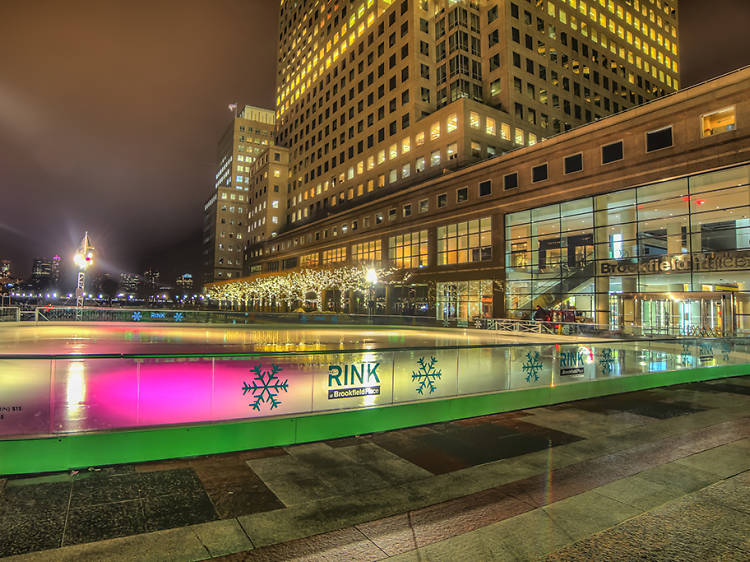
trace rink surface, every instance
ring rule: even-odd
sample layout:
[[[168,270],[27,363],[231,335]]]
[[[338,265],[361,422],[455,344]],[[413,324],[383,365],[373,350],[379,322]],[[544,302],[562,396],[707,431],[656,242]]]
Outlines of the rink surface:
[[[553,335],[528,333],[520,334],[473,329],[426,327],[331,325],[296,326],[267,324],[234,326],[183,324],[139,324],[132,322],[100,322],[96,323],[57,322],[48,324],[24,325],[0,325],[0,355],[156,354],[237,353],[288,351],[377,349],[390,348],[461,346],[466,345],[523,344],[538,342],[589,340],[597,338],[576,338]]]

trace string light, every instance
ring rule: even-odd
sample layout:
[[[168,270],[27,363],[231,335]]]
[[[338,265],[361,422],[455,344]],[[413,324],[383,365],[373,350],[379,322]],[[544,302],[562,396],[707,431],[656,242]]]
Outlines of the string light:
[[[307,269],[270,276],[251,279],[241,279],[216,283],[207,288],[207,295],[210,299],[263,306],[268,304],[286,302],[290,308],[296,302],[310,300],[320,304],[325,291],[334,289],[340,291],[340,300],[343,308],[348,291],[366,294],[373,284],[373,278],[385,281],[396,269],[387,269],[368,267],[339,267],[328,269]],[[311,292],[316,295],[316,299],[306,299]]]

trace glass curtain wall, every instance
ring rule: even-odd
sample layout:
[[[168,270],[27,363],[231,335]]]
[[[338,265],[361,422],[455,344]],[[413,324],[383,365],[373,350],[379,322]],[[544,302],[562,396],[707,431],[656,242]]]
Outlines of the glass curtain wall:
[[[631,325],[649,325],[655,333],[694,333],[699,327],[718,326],[724,331],[731,328],[750,329],[750,168],[746,165],[586,198],[506,215],[506,309],[508,317],[531,318],[537,305],[569,319],[609,325],[614,328]]]
[[[472,320],[478,317],[492,317],[493,280],[473,280],[471,281],[438,282],[436,298],[437,320],[444,320],[458,319],[465,320]]]

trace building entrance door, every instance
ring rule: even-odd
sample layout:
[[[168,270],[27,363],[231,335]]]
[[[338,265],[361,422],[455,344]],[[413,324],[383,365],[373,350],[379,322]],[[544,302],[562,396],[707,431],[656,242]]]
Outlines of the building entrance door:
[[[667,293],[626,293],[617,295],[617,303],[610,310],[610,324],[624,330],[629,330],[635,327],[642,329],[643,333],[656,335],[719,336],[734,333],[734,305],[732,293],[726,292],[671,292]]]

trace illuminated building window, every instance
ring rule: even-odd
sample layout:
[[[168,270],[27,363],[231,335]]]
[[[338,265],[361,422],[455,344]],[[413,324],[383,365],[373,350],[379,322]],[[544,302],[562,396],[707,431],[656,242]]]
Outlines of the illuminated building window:
[[[431,153],[430,159],[431,167],[440,166],[441,156],[440,150],[436,150]]]
[[[431,126],[430,131],[430,139],[434,141],[435,140],[439,139],[440,135],[440,124],[441,123],[437,122]]]
[[[710,136],[726,132],[735,130],[736,125],[735,116],[735,107],[734,106],[706,114],[701,117],[701,133],[703,137]]]
[[[382,243],[380,239],[372,241],[355,244],[351,246],[351,256],[353,261],[362,262],[380,262],[382,259]]]
[[[437,232],[437,265],[443,265],[487,261],[492,259],[491,224],[491,217],[484,218],[438,227]]]
[[[367,169],[370,170],[374,168],[375,164],[375,160],[374,156],[370,156],[367,160]]]
[[[389,159],[393,159],[397,157],[398,155],[398,149],[397,144],[393,143],[395,144],[390,145],[389,150]]]
[[[341,247],[337,248],[323,251],[322,256],[322,262],[324,265],[346,261],[346,247]]]
[[[525,144],[524,141],[524,131],[520,129],[516,128],[515,131],[515,144],[523,146]]]
[[[477,129],[481,128],[481,119],[479,114],[475,112],[471,111],[469,114],[469,121],[470,127]]]
[[[420,146],[424,144],[425,140],[425,134],[424,132],[420,132],[416,134],[415,138],[415,142],[417,146]]]
[[[300,266],[305,267],[317,266],[319,263],[319,254],[316,252],[304,255],[302,255],[299,260]]]
[[[486,125],[485,130],[486,134],[494,136],[495,134],[496,136],[496,123],[494,119],[487,117],[486,120]]]
[[[389,183],[394,183],[398,180],[397,173],[397,169],[393,169],[389,171]]]
[[[418,157],[415,164],[415,169],[416,173],[423,172],[425,168],[425,158],[423,157]]]
[[[378,153],[378,155],[377,160],[378,164],[384,163],[386,158],[385,155],[385,150],[380,150]]]
[[[404,178],[408,178],[410,174],[410,165],[411,164],[407,163],[402,166],[401,173],[401,177]]]
[[[446,132],[448,133],[452,132],[456,130],[458,126],[458,118],[456,114],[452,114],[448,116],[447,121]]]
[[[510,140],[511,137],[510,128],[509,124],[505,123],[502,123],[501,126],[500,130],[501,138],[505,140]]]
[[[388,256],[392,266],[405,269],[426,267],[428,264],[428,230],[422,230],[389,237],[388,250]]]
[[[447,148],[447,158],[450,160],[458,157],[457,147],[457,143],[451,143]]]
[[[410,150],[410,137],[407,137],[402,140],[402,154],[408,153]]]

